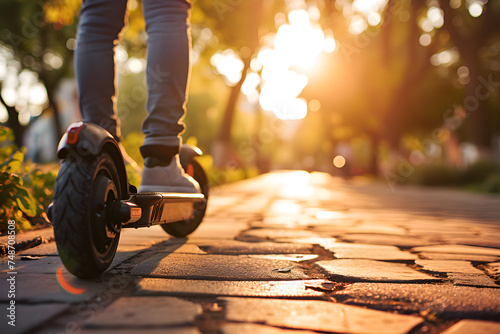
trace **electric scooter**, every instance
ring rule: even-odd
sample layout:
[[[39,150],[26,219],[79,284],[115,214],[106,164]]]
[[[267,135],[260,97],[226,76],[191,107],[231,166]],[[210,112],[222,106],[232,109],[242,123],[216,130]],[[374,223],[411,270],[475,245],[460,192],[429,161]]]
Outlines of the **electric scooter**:
[[[205,214],[209,192],[209,186],[206,174],[194,157],[201,155],[201,150],[193,146],[183,145],[180,152],[181,164],[187,174],[193,177],[200,185],[202,193],[198,194],[164,193],[138,193],[136,187],[129,184],[124,160],[117,142],[109,132],[95,124],[79,122],[71,124],[58,145],[57,157],[63,160],[55,183],[53,203],[48,207],[48,215],[53,224],[55,239],[61,260],[69,272],[80,278],[93,278],[104,272],[110,265],[115,256],[122,228],[131,228],[148,227],[159,224],[166,232],[175,237],[185,237],[194,231],[200,224]]]

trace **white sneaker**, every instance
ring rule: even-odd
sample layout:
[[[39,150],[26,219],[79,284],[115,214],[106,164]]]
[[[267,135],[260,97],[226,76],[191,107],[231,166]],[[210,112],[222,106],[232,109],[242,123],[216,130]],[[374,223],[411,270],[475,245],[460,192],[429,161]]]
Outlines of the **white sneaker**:
[[[150,167],[144,166],[142,174],[142,180],[138,191],[139,193],[150,192],[173,193],[201,193],[200,187],[197,181],[196,181],[190,176],[185,173],[180,163],[179,155],[176,155],[172,160],[168,166],[160,166]]]

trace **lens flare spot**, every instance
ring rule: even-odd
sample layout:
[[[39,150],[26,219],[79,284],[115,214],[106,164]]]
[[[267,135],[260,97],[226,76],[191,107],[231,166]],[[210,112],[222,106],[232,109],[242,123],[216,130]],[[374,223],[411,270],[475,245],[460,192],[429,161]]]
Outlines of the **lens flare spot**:
[[[72,294],[79,295],[83,294],[86,290],[82,288],[78,288],[73,286],[64,279],[63,272],[63,268],[59,267],[56,273],[57,280],[60,286],[66,291]]]
[[[333,163],[336,168],[340,168],[339,169],[344,167],[346,163],[346,161],[344,157],[340,155],[338,155],[333,159]]]
[[[468,10],[470,15],[475,18],[481,16],[481,15],[483,11],[483,3],[479,1],[475,1],[469,6]]]

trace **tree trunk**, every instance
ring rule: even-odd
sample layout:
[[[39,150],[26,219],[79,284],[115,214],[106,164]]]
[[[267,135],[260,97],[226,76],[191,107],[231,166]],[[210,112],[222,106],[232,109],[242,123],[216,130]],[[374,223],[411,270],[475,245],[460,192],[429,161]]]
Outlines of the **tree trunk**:
[[[423,69],[418,62],[418,53],[419,47],[418,43],[419,29],[417,22],[418,3],[412,2],[410,9],[410,26],[405,47],[407,54],[407,59],[401,81],[395,90],[391,101],[383,118],[382,134],[388,142],[390,149],[396,151],[399,149],[399,145],[401,134],[401,129],[400,125],[401,119],[404,115],[404,110],[406,109],[410,93],[412,89],[420,79],[423,73]],[[393,53],[386,50],[387,56],[390,59]],[[390,39],[390,36],[385,36],[386,41]],[[391,29],[389,24],[385,29]],[[387,42],[386,48],[391,44]],[[387,65],[390,66],[390,60]]]
[[[57,137],[56,147],[57,143],[62,136],[64,132],[62,128],[61,122],[60,119],[60,113],[59,108],[56,101],[55,100],[54,95],[53,88],[49,93],[49,89],[47,89],[48,93],[48,97],[49,103],[52,108],[53,112],[53,121]]]
[[[219,167],[224,167],[227,163],[229,159],[229,155],[231,140],[231,133],[235,111],[236,104],[241,91],[241,87],[246,78],[250,65],[251,60],[259,44],[259,28],[262,17],[263,0],[255,1],[253,0],[249,15],[253,18],[250,25],[248,28],[248,37],[246,41],[245,46],[250,49],[249,55],[247,57],[243,57],[244,66],[240,80],[231,90],[218,137],[215,142],[213,148],[212,153],[214,160],[214,166]]]
[[[480,73],[476,60],[468,61],[464,59],[464,62],[469,69],[469,73],[470,81],[467,85],[467,96],[464,101],[465,107],[469,114],[469,121],[467,122],[468,130],[471,139],[481,152],[486,153],[491,149],[492,142],[491,139],[492,134],[491,133],[485,106],[485,100],[477,96],[476,89],[483,84],[479,81]],[[487,88],[483,88],[485,91]]]
[[[368,172],[373,175],[378,177],[380,173],[379,168],[379,155],[378,157],[379,146],[380,142],[379,137],[376,133],[369,133],[370,143],[371,147],[370,148],[370,161],[369,168]]]
[[[44,69],[39,72],[39,79],[44,83],[47,93],[48,100],[49,104],[49,108],[52,108],[53,114],[53,118],[54,126],[56,134],[56,138],[55,147],[57,147],[59,139],[63,136],[63,132],[60,120],[60,115],[59,109],[55,100],[55,94],[57,83],[59,83],[62,77],[63,77],[63,73],[59,70],[50,70]],[[46,48],[48,43],[49,27],[45,25],[40,28],[40,42],[42,46],[42,50]]]
[[[237,84],[233,87],[232,87],[222,122],[219,134],[214,144],[213,151],[214,165],[217,167],[223,167],[227,163],[229,156],[231,137],[233,120],[234,118],[236,104],[241,91],[241,87],[246,78],[248,70],[250,66],[251,57],[243,59],[244,65],[241,78]]]
[[[481,62],[478,58],[478,53],[481,47],[487,39],[487,35],[489,32],[487,28],[487,22],[480,21],[475,31],[464,32],[458,30],[452,22],[455,13],[450,6],[449,1],[440,0],[440,5],[444,13],[444,28],[449,32],[452,42],[458,49],[464,65],[469,69],[469,76],[470,80],[466,88],[467,95],[464,101],[464,106],[469,114],[469,118],[467,122],[469,137],[482,154],[489,154],[492,145],[491,138],[491,132],[485,108],[485,103],[484,99],[477,95],[476,88],[481,85],[479,78],[482,72]]]
[[[63,134],[62,126],[60,120],[60,112],[57,103],[55,99],[56,83],[60,82],[62,75],[58,75],[55,77],[50,77],[51,75],[55,75],[55,73],[50,74],[47,70],[44,70],[39,73],[40,80],[44,83],[47,93],[48,100],[49,104],[49,108],[51,108],[53,112],[53,121],[54,127],[56,134],[57,141],[61,138]],[[56,141],[56,147],[57,143]]]

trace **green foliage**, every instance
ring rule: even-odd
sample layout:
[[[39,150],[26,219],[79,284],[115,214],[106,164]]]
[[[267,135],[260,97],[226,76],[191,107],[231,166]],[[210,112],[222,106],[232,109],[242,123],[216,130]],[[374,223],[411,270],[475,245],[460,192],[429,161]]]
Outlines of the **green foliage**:
[[[44,77],[53,85],[59,81],[64,75],[72,72],[71,51],[66,46],[67,39],[76,36],[76,18],[80,4],[79,0],[60,1],[54,0],[43,1],[29,0],[20,1],[12,0],[0,1],[0,13],[2,13],[0,22],[1,42],[13,50],[16,58],[24,67]],[[55,54],[63,60],[62,66],[52,69],[44,60],[48,54]],[[45,86],[50,84],[44,81]]]
[[[117,101],[118,115],[121,121],[121,130],[124,137],[131,133],[137,132],[140,133],[143,121],[147,114],[146,107],[147,90],[145,81],[144,72],[139,73],[129,73],[120,75],[118,100]]]
[[[144,160],[141,154],[139,149],[142,144],[144,139],[144,135],[140,132],[130,132],[121,142],[127,153],[139,166],[143,166]],[[129,183],[137,187],[139,187],[141,180],[141,175],[131,164],[126,164],[126,169]]]
[[[412,183],[429,186],[451,186],[479,192],[500,193],[500,168],[493,162],[489,160],[481,160],[463,169],[456,168],[442,164],[431,164],[418,167],[408,181]]]
[[[242,48],[246,47],[252,50],[258,45],[260,37],[269,31],[274,31],[274,16],[276,12],[283,8],[284,3],[280,1],[265,1],[260,0],[256,1],[222,1],[196,0],[193,7],[192,17],[191,21],[193,25],[202,25],[211,29],[218,38],[220,43],[219,47],[230,47],[239,52]]]
[[[459,171],[455,168],[442,164],[430,164],[417,167],[413,175],[409,178],[409,182],[429,186],[448,186],[457,185],[459,182]]]
[[[128,164],[126,164],[126,170],[129,183],[134,186],[138,188],[141,182],[142,175],[139,173],[137,171],[132,165]]]
[[[472,183],[481,182],[485,181],[487,177],[491,174],[495,172],[499,172],[499,168],[493,161],[485,160],[481,160],[467,167],[460,175],[460,183],[465,184]]]
[[[14,141],[14,137],[13,133],[10,129],[6,127],[0,126],[0,161],[5,161],[8,157],[12,155],[16,149],[16,147],[13,143]]]
[[[496,172],[496,173],[489,174],[489,175],[486,179],[483,184],[483,188],[486,192],[491,193],[496,193],[500,194],[500,172]]]
[[[207,174],[210,186],[213,187],[242,180],[253,177],[257,176],[259,173],[257,168],[246,168],[242,166],[234,167],[221,168],[217,168],[213,166],[213,160],[212,156],[208,155],[203,155],[195,159],[203,168]]]
[[[10,155],[6,155],[13,149],[13,145],[3,145],[0,149],[0,157],[2,157],[2,162],[0,165],[0,201],[1,205],[0,210],[0,233],[5,233],[7,230],[7,224],[8,220],[15,220],[17,230],[26,230],[31,228],[37,218],[45,222],[45,209],[52,200],[52,194],[57,173],[57,167],[45,172],[40,171],[34,163],[23,163],[25,152],[24,148],[15,150]],[[0,127],[0,139],[5,139],[12,138],[12,131],[4,127]]]
[[[34,216],[36,213],[36,202],[32,195],[24,185],[23,178],[16,174],[20,169],[22,161],[24,157],[24,152],[19,150],[14,152],[11,156],[0,165],[0,183],[2,186],[0,189],[0,201],[2,205],[0,208],[0,233],[5,233],[7,230],[7,222],[10,220],[16,220],[16,228],[19,230],[29,228],[29,223],[23,216],[23,214]]]
[[[259,173],[256,168],[251,168],[247,169],[242,167],[233,168],[229,169],[222,169],[214,167],[207,171],[207,175],[209,179],[209,183],[212,187],[220,185],[239,181],[253,177],[257,176]]]
[[[144,135],[140,132],[130,132],[125,138],[121,140],[121,142],[127,153],[134,161],[136,161],[139,166],[143,166],[144,160],[139,149],[142,144],[144,140]]]
[[[45,87],[47,98],[46,102],[41,99],[41,94],[37,93],[38,98],[17,98],[15,103],[2,100],[2,104],[8,109],[9,113],[8,125],[14,129],[17,146],[21,145],[23,134],[29,126],[31,121],[43,113],[44,117],[55,118],[56,136],[62,135],[59,106],[56,102],[56,90],[63,78],[73,76],[73,52],[74,48],[78,13],[81,0],[2,0],[0,4],[0,63],[8,75],[1,75],[0,80],[0,88],[18,90],[17,96],[24,94],[33,95],[30,88],[36,85]],[[25,122],[19,120],[18,114],[23,114],[28,110],[32,117]],[[31,79],[25,80],[27,73]]]
[[[26,173],[23,177],[25,186],[30,190],[34,197],[36,204],[36,217],[45,217],[45,212],[48,206],[52,201],[53,191],[59,167],[55,164],[48,165],[47,171],[40,170],[38,166],[32,163],[25,163],[25,170]]]
[[[474,186],[477,191],[491,193],[500,193],[500,169],[493,161],[489,160],[483,160],[475,163],[471,165],[462,172],[460,176],[460,180],[461,184],[470,185]]]

